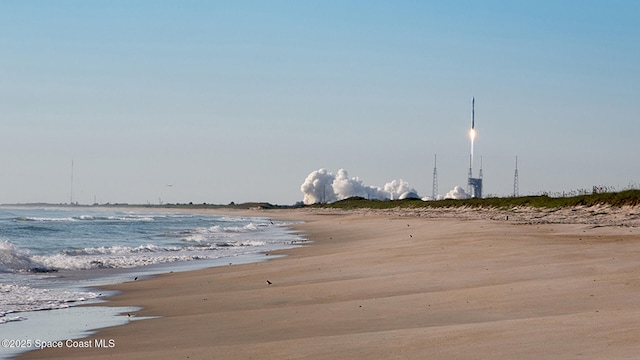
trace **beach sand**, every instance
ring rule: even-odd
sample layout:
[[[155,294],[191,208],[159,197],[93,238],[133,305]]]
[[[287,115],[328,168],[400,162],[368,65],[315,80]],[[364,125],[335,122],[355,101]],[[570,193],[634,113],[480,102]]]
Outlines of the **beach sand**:
[[[87,339],[92,343],[112,340],[113,348],[50,349],[22,354],[24,359],[116,358],[139,359],[455,359],[632,359],[640,353],[640,228],[623,224],[613,216],[593,222],[553,221],[539,214],[524,219],[519,212],[508,219],[504,215],[472,210],[473,216],[432,216],[433,212],[389,211],[268,211],[248,214],[306,222],[293,226],[314,242],[302,247],[278,252],[288,256],[261,263],[227,266],[190,272],[166,274],[149,279],[111,286],[123,292],[110,299],[110,306],[142,306],[133,316],[159,316],[101,330]],[[636,216],[636,209],[625,209],[628,216]]]

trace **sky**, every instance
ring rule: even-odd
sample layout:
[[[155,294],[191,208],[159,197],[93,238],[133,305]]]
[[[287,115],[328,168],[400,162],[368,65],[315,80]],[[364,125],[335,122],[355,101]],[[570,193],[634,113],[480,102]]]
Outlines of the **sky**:
[[[368,186],[380,186],[397,178],[406,181],[422,195],[431,195],[434,157],[437,153],[439,194],[444,194],[456,186],[466,187],[470,148],[471,97],[475,97],[475,123],[474,176],[482,156],[485,195],[511,196],[517,155],[520,195],[590,189],[595,185],[623,189],[640,185],[639,149],[640,47],[640,2],[636,1],[294,1],[123,1],[36,1],[0,0],[0,203],[160,203],[218,203],[265,201],[274,204],[292,204],[303,199],[300,187],[309,173],[322,168],[335,174],[342,168]]]

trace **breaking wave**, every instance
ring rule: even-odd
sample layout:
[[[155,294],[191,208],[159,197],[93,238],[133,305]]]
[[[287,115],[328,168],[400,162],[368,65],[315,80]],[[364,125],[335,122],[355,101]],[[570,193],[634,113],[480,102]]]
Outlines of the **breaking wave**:
[[[0,284],[0,324],[9,322],[27,320],[22,316],[11,316],[9,315],[18,312],[42,310],[49,310],[66,308],[79,302],[82,302],[99,297],[99,294],[92,292],[69,291],[65,290],[49,289],[42,289],[12,284]]]
[[[8,272],[31,271],[35,272],[48,271],[47,267],[42,263],[32,258],[28,252],[19,249],[12,244],[4,240],[0,240],[0,272]]]
[[[38,217],[22,216],[14,218],[13,220],[18,222],[22,221],[27,222],[66,222],[89,221],[145,221],[143,222],[155,221],[155,218],[151,216],[127,215],[125,216],[105,216],[83,215],[68,217]]]
[[[72,278],[85,272],[90,277],[124,273],[128,271],[98,271],[102,269],[129,269],[137,273],[139,268],[150,265],[228,258],[296,246],[300,238],[283,227],[286,223],[278,222],[274,223],[265,218],[162,213],[142,214],[116,212],[56,209],[15,209],[0,211],[0,324],[25,320],[24,311],[57,309],[64,308],[97,297],[93,292],[78,289]]]

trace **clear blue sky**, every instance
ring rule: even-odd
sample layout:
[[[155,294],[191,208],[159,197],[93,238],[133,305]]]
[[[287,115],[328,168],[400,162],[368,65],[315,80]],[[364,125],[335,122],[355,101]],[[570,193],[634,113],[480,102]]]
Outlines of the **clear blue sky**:
[[[81,203],[104,202],[155,203],[159,201],[220,203],[254,201],[289,204],[302,199],[300,186],[309,172],[323,167],[334,173],[341,167],[373,187],[403,178],[422,195],[430,195],[434,153],[438,153],[439,193],[444,194],[456,185],[467,186],[471,96],[476,98],[476,172],[482,155],[486,194],[508,195],[512,192],[515,155],[519,156],[520,194],[572,190],[606,184],[620,189],[640,182],[638,162],[640,126],[640,1],[75,1],[0,1],[0,6],[0,203],[70,201],[71,165],[74,161],[74,200]]]

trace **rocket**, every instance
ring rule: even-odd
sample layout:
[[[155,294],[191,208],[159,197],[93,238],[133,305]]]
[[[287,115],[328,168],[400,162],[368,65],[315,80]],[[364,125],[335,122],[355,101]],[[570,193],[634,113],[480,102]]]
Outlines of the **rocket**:
[[[474,122],[474,109],[475,99],[476,98],[472,97],[472,118],[471,129],[473,130],[475,125]]]

